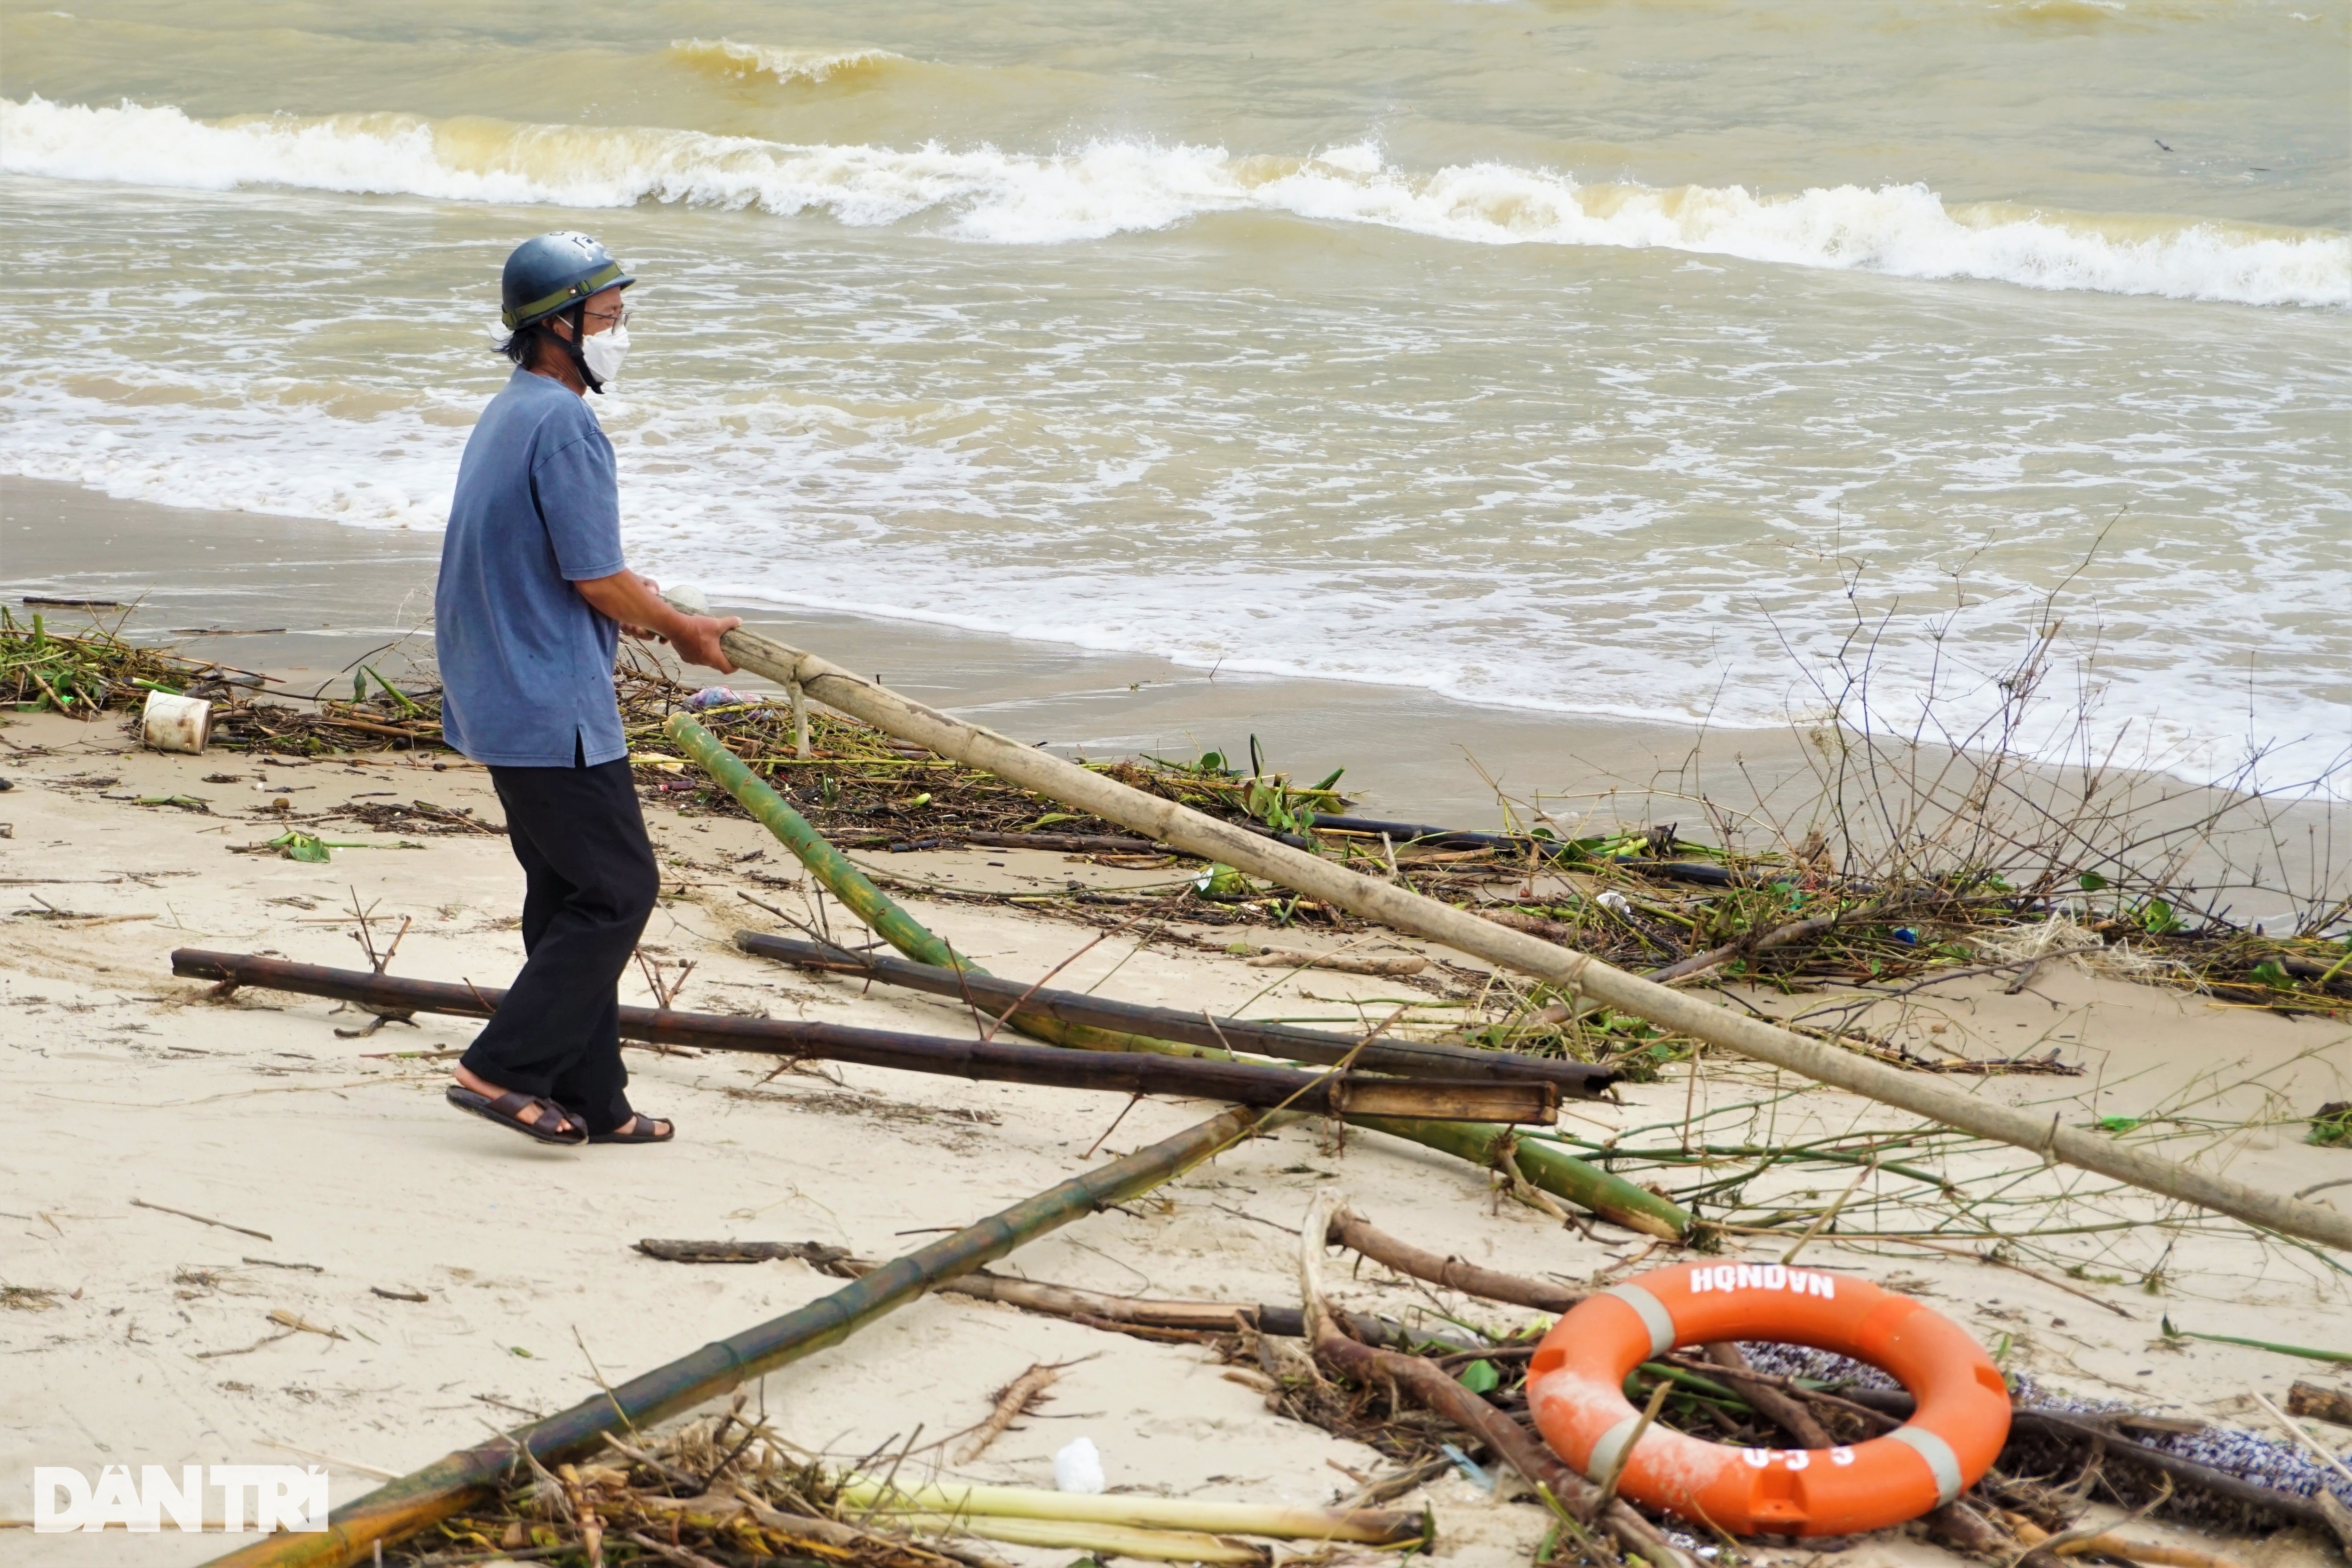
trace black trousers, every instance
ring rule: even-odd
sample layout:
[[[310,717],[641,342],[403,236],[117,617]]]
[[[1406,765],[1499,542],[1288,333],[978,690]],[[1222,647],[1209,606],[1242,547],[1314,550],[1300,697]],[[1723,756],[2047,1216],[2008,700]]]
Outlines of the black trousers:
[[[631,1116],[617,1028],[617,984],[656,900],[659,875],[627,762],[619,760],[593,766],[488,769],[506,814],[510,845],[528,879],[521,928],[527,959],[499,1009],[465,1052],[463,1065],[493,1085],[557,1100],[598,1133],[616,1129]]]

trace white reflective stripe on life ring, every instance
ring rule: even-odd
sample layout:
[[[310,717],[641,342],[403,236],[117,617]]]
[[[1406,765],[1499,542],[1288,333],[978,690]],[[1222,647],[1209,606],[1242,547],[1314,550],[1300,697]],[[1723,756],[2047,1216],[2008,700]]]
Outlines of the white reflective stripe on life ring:
[[[1928,1463],[1937,1488],[1938,1506],[1952,1502],[1963,1489],[1963,1479],[1958,1457],[1949,1443],[1943,1436],[1923,1427],[1906,1425],[1889,1435],[1893,1439],[1915,1449]]]
[[[1585,1468],[1589,1477],[1605,1476],[1615,1472],[1643,1417],[1637,1413],[1627,1416],[1612,1426],[1594,1444]]]
[[[1612,1287],[1601,1294],[1622,1300],[1634,1310],[1649,1331],[1652,1342],[1650,1355],[1661,1355],[1674,1347],[1676,1340],[1675,1327],[1671,1314],[1654,1294],[1636,1284],[1627,1283]]]

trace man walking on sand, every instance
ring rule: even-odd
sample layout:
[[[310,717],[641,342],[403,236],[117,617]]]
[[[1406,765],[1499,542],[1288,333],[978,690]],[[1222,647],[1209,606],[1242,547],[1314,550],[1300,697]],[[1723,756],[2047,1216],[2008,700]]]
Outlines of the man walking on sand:
[[[615,376],[628,344],[621,291],[635,281],[589,236],[557,232],[524,242],[506,261],[502,281],[504,351],[519,368],[480,416],[461,460],[436,593],[436,637],[447,742],[488,768],[527,885],[520,928],[528,959],[499,1008],[457,1063],[450,1103],[547,1143],[659,1142],[674,1135],[671,1123],[631,1110],[617,1032],[617,984],[656,901],[659,874],[630,773],[613,678],[619,631],[666,638],[688,662],[731,672],[719,638],[740,621],[681,615],[624,563],[614,450],[584,400]]]

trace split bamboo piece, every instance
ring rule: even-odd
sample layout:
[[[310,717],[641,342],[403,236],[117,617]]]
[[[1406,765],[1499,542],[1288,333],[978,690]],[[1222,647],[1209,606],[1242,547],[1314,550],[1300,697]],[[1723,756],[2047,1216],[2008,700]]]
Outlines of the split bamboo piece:
[[[913,1513],[876,1515],[925,1534],[959,1533],[1020,1545],[1084,1550],[1104,1555],[1148,1560],[1264,1567],[1271,1559],[1266,1549],[1202,1531],[1151,1529],[1029,1518],[969,1517],[949,1513]]]
[[[347,1568],[368,1556],[376,1542],[394,1542],[485,1498],[512,1471],[519,1453],[526,1449],[543,1467],[575,1460],[600,1449],[604,1435],[667,1419],[798,1359],[845,1340],[860,1328],[935,1288],[1108,1205],[1134,1198],[1278,1120],[1246,1108],[1235,1108],[1155,1144],[1076,1177],[866,1274],[836,1292],[614,1387],[569,1410],[461,1450],[334,1510],[326,1531],[276,1534],[215,1560],[210,1568]]]
[[[1534,1185],[1581,1205],[1608,1221],[1643,1233],[1677,1241],[1688,1233],[1693,1218],[1672,1201],[1574,1158],[1552,1145],[1517,1142],[1508,1127],[1488,1122],[1381,1116],[1368,1100],[1355,1100],[1342,1115],[1350,1121],[1456,1155],[1486,1168],[1507,1168],[1516,1152],[1519,1172]],[[881,891],[709,731],[681,712],[665,726],[672,740],[802,859],[803,864],[877,933],[916,962],[977,975],[986,973],[963,960]],[[1080,1049],[1186,1056],[1212,1055],[1207,1047],[1072,1023],[1050,1015],[1011,1009],[1006,1016],[1012,1026],[1033,1037]]]
[[[737,665],[779,682],[796,682],[824,704],[898,736],[1175,847],[1326,900],[1359,916],[1433,941],[1657,1025],[1916,1115],[2289,1236],[2352,1250],[2352,1213],[2328,1209],[2147,1153],[2107,1135],[2064,1126],[2063,1110],[2044,1115],[1976,1096],[1639,978],[1584,953],[1539,940],[1121,784],[1058,757],[929,709],[811,653],[740,628],[725,635],[721,647]],[[678,607],[696,613],[708,602],[691,589],[670,595]]]
[[[860,1510],[877,1510],[884,1518],[894,1512],[931,1512],[964,1517],[1015,1517],[1288,1539],[1340,1541],[1378,1545],[1433,1545],[1430,1522],[1423,1512],[1403,1510],[1329,1510],[1122,1495],[1078,1494],[1033,1489],[948,1483],[900,1488],[869,1478],[856,1478],[841,1488],[840,1501]]]

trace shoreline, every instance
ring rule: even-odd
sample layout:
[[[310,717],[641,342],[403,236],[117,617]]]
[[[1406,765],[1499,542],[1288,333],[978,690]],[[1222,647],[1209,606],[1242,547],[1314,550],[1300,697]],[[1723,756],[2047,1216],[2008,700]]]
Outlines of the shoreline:
[[[1856,833],[1868,853],[1892,839],[1931,840],[1947,824],[1949,802],[1979,787],[2015,796],[2021,821],[2047,832],[2053,816],[2079,811],[2102,833],[2123,814],[2177,831],[2218,814],[2224,826],[2191,834],[2175,880],[2204,888],[2243,925],[2287,919],[2352,873],[2337,850],[2352,802],[2254,797],[2122,766],[2100,770],[2098,815],[2081,804],[2082,770],[1883,742],[1870,746],[1822,726],[1733,731],[1480,706],[1415,689],[1275,676],[1202,673],[1164,660],[839,613],[787,615],[721,602],[715,608],[954,715],[1066,753],[1099,758],[1147,752],[1182,759],[1213,750],[1244,766],[1255,737],[1268,772],[1311,783],[1338,767],[1356,814],[1465,828],[1524,827],[1539,810],[1563,836],[1660,823],[1703,842],[1733,837],[1789,849],[1825,823]],[[0,535],[9,545],[0,599],[17,605],[26,592],[140,603],[124,621],[125,635],[283,679],[283,693],[340,693],[362,659],[394,675],[430,653],[429,618],[440,536],[240,512],[215,512],[120,500],[60,481],[0,482]],[[772,693],[766,680],[694,670],[681,679]],[[1843,769],[1846,801],[1833,800],[1828,783]],[[85,612],[63,610],[60,629],[83,624]]]
[[[1495,790],[1478,775],[1481,765],[1514,796],[1552,799],[1647,791],[1705,749],[1726,786],[1741,772],[1774,791],[1810,777],[1793,731],[1705,730],[1675,723],[1485,707],[1420,689],[1331,679],[1193,670],[1156,656],[1111,654],[914,622],[825,612],[787,613],[720,602],[713,607],[956,715],[1042,744],[1097,755],[1149,752],[1180,757],[1211,750],[1243,758],[1253,732],[1265,747],[1267,768],[1307,782],[1344,765],[1343,786],[1378,813],[1484,828],[1498,819]],[[119,499],[64,482],[12,479],[0,483],[0,529],[10,548],[0,595],[15,604],[26,592],[142,602],[124,626],[139,641],[182,628],[223,627],[242,635],[184,638],[184,652],[286,677],[289,691],[326,689],[352,660],[399,638],[425,647],[440,536],[266,515],[174,508]],[[696,670],[688,679],[767,690],[768,682]],[[61,626],[79,623],[79,612],[57,611]]]

